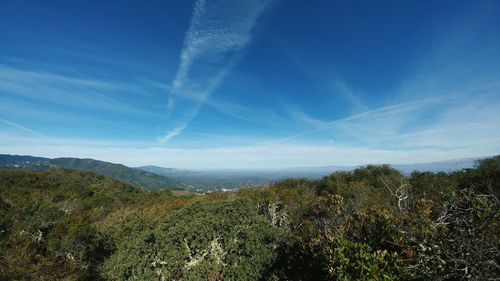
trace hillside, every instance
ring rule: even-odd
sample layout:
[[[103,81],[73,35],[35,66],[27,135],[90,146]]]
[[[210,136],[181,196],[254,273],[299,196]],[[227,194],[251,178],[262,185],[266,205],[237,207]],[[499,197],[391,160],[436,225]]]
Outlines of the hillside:
[[[331,173],[341,171],[352,171],[357,168],[353,166],[335,166],[313,167],[261,170],[195,170],[168,168],[150,165],[132,168],[126,166],[93,159],[65,158],[57,158],[53,159],[41,157],[0,154],[0,167],[28,170],[45,170],[64,167],[85,171],[95,172],[131,183],[136,186],[154,189],[167,187],[180,188],[200,192],[237,189],[244,187],[266,186],[277,181],[289,178],[300,178],[319,179]],[[407,176],[414,171],[427,172],[453,172],[472,167],[480,160],[485,158],[478,157],[412,164],[396,164],[390,165]]]
[[[83,171],[90,171],[99,173],[103,175],[118,179],[123,180],[137,186],[149,189],[168,188],[181,187],[181,184],[177,181],[173,179],[153,173],[148,172],[128,167],[121,164],[117,164],[91,159],[67,158],[57,158],[49,160],[49,162],[57,166],[75,169]]]
[[[9,168],[27,170],[47,170],[53,168],[57,167],[49,162],[52,159],[41,157],[37,157],[25,155],[18,155],[0,154],[0,168]]]
[[[169,188],[178,188],[183,186],[179,182],[171,178],[121,165],[92,159],[68,158],[57,158],[53,159],[28,156],[6,155],[0,155],[0,167],[13,168],[27,170],[45,170],[55,168],[69,168],[84,171],[94,172],[117,179],[125,181],[138,187],[143,187],[148,189]]]
[[[46,171],[0,170],[0,253],[0,280],[98,280],[95,274],[96,266],[111,252],[110,241],[98,232],[94,223],[101,220],[114,210],[137,203],[152,195],[129,184],[94,173],[65,169],[55,169]]]
[[[300,167],[296,168],[261,170],[191,170],[159,167],[151,165],[133,168],[122,165],[91,159],[67,158],[58,158],[52,159],[40,157],[11,155],[0,155],[0,167],[4,167],[28,170],[45,170],[53,168],[62,167],[95,172],[118,179],[126,181],[136,186],[151,189],[168,187],[185,189],[197,192],[204,192],[218,190],[226,190],[268,185],[274,182],[288,178],[300,178],[319,179],[331,173],[338,171],[353,171],[356,167],[348,166]],[[445,161],[411,164],[400,164],[391,166],[408,175],[413,171],[451,172],[473,167],[476,161],[483,158],[469,158]]]
[[[0,280],[213,280],[415,280],[495,280],[500,273],[498,258],[500,247],[499,217],[500,205],[500,157],[480,161],[480,166],[452,173],[414,172],[407,176],[388,165],[369,165],[350,171],[338,171],[318,180],[290,179],[275,183],[266,188],[247,188],[234,192],[200,195],[189,193],[174,195],[170,190],[144,191],[129,184],[94,173],[65,169],[53,169],[46,171],[0,170]]]

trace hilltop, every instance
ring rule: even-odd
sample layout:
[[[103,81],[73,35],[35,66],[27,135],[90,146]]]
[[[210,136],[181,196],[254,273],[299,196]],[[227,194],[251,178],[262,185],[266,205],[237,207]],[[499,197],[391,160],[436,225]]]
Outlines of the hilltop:
[[[181,183],[171,178],[148,172],[137,169],[131,168],[121,164],[117,164],[93,159],[67,158],[54,158],[54,159],[39,157],[0,154],[0,167],[9,168],[14,168],[28,170],[44,170],[58,168],[69,168],[84,171],[94,172],[117,179],[125,181],[138,187],[142,187],[148,189],[171,188],[178,188],[183,186]]]

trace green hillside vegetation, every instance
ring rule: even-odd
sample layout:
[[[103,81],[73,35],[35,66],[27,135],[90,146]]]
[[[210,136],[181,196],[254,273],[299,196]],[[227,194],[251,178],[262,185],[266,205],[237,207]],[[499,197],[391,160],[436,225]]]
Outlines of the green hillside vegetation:
[[[500,229],[499,220],[500,200],[500,157],[480,161],[476,168],[450,173],[415,172],[407,177],[387,165],[361,167],[351,172],[337,172],[318,180],[296,179],[283,180],[265,188],[248,188],[229,193],[218,192],[202,195],[186,192],[180,196],[170,190],[144,191],[126,183],[93,173],[64,169],[42,171],[0,170],[0,273],[0,280],[391,280],[496,280],[500,274]]]
[[[18,155],[0,154],[0,167],[3,167],[13,165],[24,162],[37,162],[49,160],[48,158],[30,156],[26,155]]]
[[[179,187],[180,183],[170,178],[144,171],[132,168],[119,164],[115,164],[98,160],[73,158],[56,158],[49,161],[52,164],[62,167],[85,171],[96,172],[101,174],[107,176],[125,181],[137,186],[151,189],[155,189],[167,187]]]
[[[0,155],[0,167],[15,168],[26,170],[46,170],[56,168],[68,168],[82,171],[95,172],[106,176],[125,181],[138,187],[142,187],[147,189],[172,188],[178,188],[184,186],[180,182],[168,177],[118,164],[111,163],[92,159],[68,158],[56,158],[52,159],[46,158],[26,156],[8,155]]]

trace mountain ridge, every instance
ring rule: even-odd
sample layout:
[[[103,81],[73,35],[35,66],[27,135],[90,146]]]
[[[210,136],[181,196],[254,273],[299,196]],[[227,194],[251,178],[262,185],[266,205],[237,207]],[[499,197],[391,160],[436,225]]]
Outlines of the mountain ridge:
[[[348,166],[334,165],[314,167],[299,167],[268,169],[195,169],[197,170],[171,168],[152,165],[134,167],[88,158],[74,158],[70,157],[48,158],[25,155],[0,154],[0,167],[5,167],[28,170],[45,170],[61,167],[94,172],[131,183],[136,186],[148,189],[155,189],[168,187],[173,188],[179,188],[203,192],[214,190],[221,190],[238,189],[243,187],[267,185],[286,178],[304,178],[317,179],[338,171],[351,171],[361,166]],[[450,172],[474,167],[477,161],[487,157],[471,157],[438,161],[402,164],[388,164],[392,167],[407,175],[415,171]]]
[[[171,178],[126,166],[122,164],[117,164],[89,158],[78,158],[64,157],[51,159],[47,158],[30,156],[22,155],[24,156],[5,154],[0,154],[0,167],[27,170],[45,170],[57,168],[68,168],[82,171],[95,172],[106,176],[125,181],[138,187],[142,187],[148,189],[171,188],[178,188],[183,187],[181,183]]]

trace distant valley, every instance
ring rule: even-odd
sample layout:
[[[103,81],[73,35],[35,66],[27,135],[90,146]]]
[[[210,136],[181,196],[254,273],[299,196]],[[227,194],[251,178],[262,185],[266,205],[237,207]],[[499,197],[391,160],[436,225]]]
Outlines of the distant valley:
[[[265,185],[288,178],[301,178],[318,179],[337,171],[351,171],[357,168],[357,166],[335,166],[314,167],[301,167],[293,168],[261,170],[225,169],[215,169],[193,170],[169,168],[154,166],[146,166],[136,167],[138,169],[172,178],[182,183],[184,188],[200,192],[204,192],[212,190],[225,190],[251,186],[258,186]],[[404,174],[408,175],[414,171],[451,172],[474,167],[475,163],[484,157],[477,157],[424,163],[406,164],[396,164],[391,166],[399,170]]]
[[[203,193],[218,190],[226,191],[246,187],[265,186],[277,181],[287,178],[302,178],[317,179],[337,171],[353,171],[357,166],[340,166],[304,167],[264,170],[239,170],[219,169],[193,170],[169,168],[154,166],[143,166],[134,168],[123,165],[92,159],[68,158],[47,158],[41,157],[0,154],[0,168],[9,168],[27,170],[44,170],[60,168],[66,168],[94,172],[130,183],[138,187],[149,189],[159,189],[163,188],[182,189]],[[481,157],[423,163],[390,165],[408,176],[413,171],[451,172],[467,168],[472,168]]]

